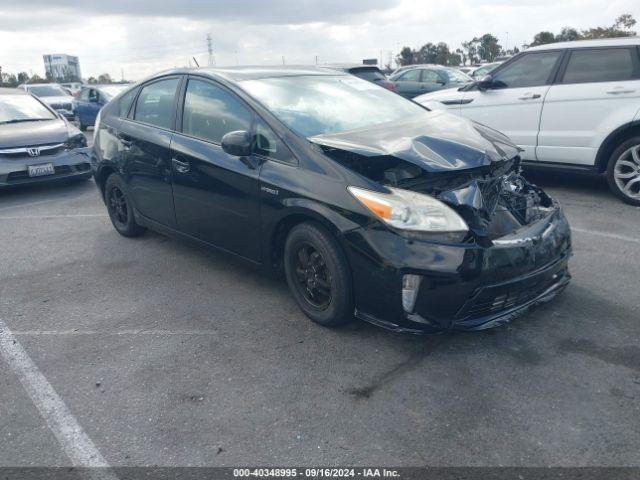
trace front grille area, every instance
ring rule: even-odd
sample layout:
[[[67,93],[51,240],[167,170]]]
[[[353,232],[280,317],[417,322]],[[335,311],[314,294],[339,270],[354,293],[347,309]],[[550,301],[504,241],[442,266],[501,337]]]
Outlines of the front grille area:
[[[482,288],[477,294],[462,307],[456,316],[457,319],[478,318],[492,315],[524,305],[540,296],[551,287],[563,281],[564,277],[568,275],[565,261],[560,261],[551,267],[529,278],[515,282]]]
[[[0,159],[10,159],[35,158],[54,155],[58,154],[65,150],[66,147],[64,143],[58,143],[54,144],[50,144],[36,145],[0,150]],[[39,154],[35,156],[32,156],[27,152],[31,149],[39,149]]]

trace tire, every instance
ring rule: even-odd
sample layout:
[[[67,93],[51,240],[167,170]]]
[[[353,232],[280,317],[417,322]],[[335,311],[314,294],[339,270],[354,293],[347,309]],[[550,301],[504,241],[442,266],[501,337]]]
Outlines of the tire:
[[[287,282],[290,290],[299,307],[312,321],[326,327],[333,327],[353,321],[354,306],[350,268],[338,242],[331,234],[318,224],[308,222],[297,225],[292,229],[287,238],[284,251],[284,265]]]
[[[613,152],[609,160],[606,175],[609,186],[612,192],[624,201],[632,205],[640,206],[640,135],[629,139],[621,143]]]
[[[73,123],[83,132],[87,130],[87,126],[83,124],[82,123],[80,119],[79,115],[76,115],[75,114]]]
[[[113,173],[107,179],[105,183],[104,198],[111,221],[115,229],[122,235],[126,237],[135,237],[144,233],[146,229],[138,225],[135,220],[132,205],[125,188],[122,180],[117,174]]]

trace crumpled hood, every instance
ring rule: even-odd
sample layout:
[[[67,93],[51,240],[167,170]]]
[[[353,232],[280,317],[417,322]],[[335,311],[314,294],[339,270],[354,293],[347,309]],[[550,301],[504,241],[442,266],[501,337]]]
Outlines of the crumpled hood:
[[[520,149],[504,135],[488,127],[442,111],[425,111],[425,113],[402,121],[382,124],[373,127],[332,134],[317,135],[309,138],[311,142],[328,147],[347,151],[367,157],[392,156],[419,166],[426,171],[431,172],[449,171],[486,166],[498,161],[510,159],[519,154]]]
[[[66,123],[59,119],[55,119],[48,121],[38,121],[0,125],[0,148],[8,148],[21,147],[35,145],[62,143],[68,140],[70,133]]]

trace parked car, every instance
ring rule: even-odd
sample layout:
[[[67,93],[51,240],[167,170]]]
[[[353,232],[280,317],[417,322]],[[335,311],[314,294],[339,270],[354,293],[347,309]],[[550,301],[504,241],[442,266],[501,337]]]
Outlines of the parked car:
[[[377,66],[363,65],[328,65],[328,68],[341,71],[358,77],[393,91],[396,88],[394,83],[388,80],[384,74]]]
[[[476,68],[472,69],[468,74],[474,79],[478,79],[490,73],[504,62],[492,62],[481,65]]]
[[[62,88],[63,88],[70,93],[70,95],[74,96],[75,97],[79,96],[81,89],[83,85],[81,82],[66,82],[68,83],[64,83],[60,84]]]
[[[433,65],[427,66],[418,65],[403,71],[390,77],[389,80],[395,84],[397,93],[407,98],[412,98],[418,95],[446,88],[456,87],[469,84],[473,81],[468,75],[456,69],[447,67]]]
[[[522,158],[533,166],[570,168],[606,175],[611,190],[624,201],[634,205],[640,205],[640,37],[566,42],[533,47],[514,57],[476,83],[464,88],[446,90],[418,97],[416,101],[432,108],[444,108],[503,131],[523,149]]]
[[[47,182],[54,180],[69,179],[88,179],[91,175],[90,158],[85,137],[80,131],[63,119],[45,103],[21,89],[0,88],[0,188],[18,185]]]
[[[83,86],[77,99],[74,104],[74,123],[80,130],[85,131],[89,127],[94,125],[97,115],[101,108],[119,93],[130,86],[126,84],[110,84],[108,85],[91,85]]]
[[[497,325],[558,294],[569,282],[567,263],[571,251],[569,226],[557,202],[519,175],[519,151],[504,134],[442,111],[431,111],[364,80],[322,68],[239,68],[175,70],[156,75],[116,97],[99,113],[92,156],[95,179],[115,229],[124,236],[138,236],[148,228],[232,253],[274,274],[283,270],[291,291],[302,311],[316,323],[333,327],[355,317],[398,331],[420,332],[447,329],[480,329]]]
[[[34,95],[42,100],[55,110],[63,115],[66,119],[71,121],[74,117],[73,108],[73,103],[74,97],[70,95],[58,84],[52,83],[47,84],[25,84],[20,87],[26,91]]]

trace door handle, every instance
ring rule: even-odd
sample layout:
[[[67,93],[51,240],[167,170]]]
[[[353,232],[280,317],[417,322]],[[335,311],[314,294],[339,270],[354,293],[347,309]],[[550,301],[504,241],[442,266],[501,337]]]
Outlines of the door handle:
[[[527,93],[522,96],[517,98],[520,100],[527,100],[538,99],[542,96],[539,94]]]
[[[187,174],[190,170],[190,166],[189,162],[185,161],[178,160],[177,158],[172,158],[172,163],[175,169],[178,173]]]
[[[618,88],[613,88],[613,89],[606,92],[608,94],[614,95],[621,94],[633,93],[636,91],[632,89],[625,89],[622,87],[616,87]]]

